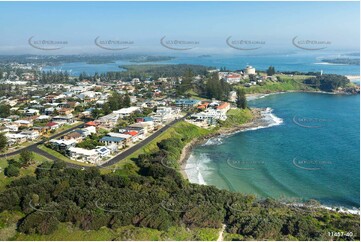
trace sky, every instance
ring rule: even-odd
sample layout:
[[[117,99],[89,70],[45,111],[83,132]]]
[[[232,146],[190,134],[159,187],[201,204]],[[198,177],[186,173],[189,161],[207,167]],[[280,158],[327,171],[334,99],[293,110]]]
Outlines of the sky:
[[[309,40],[322,42],[310,48],[325,47],[329,50],[359,51],[360,35],[360,7],[359,2],[0,2],[0,54],[80,54],[103,53],[172,53],[176,52],[213,53],[231,53],[239,51],[236,47],[248,49],[256,48],[256,52],[291,50],[297,48],[292,41],[296,36],[296,41]],[[31,41],[63,41],[61,49],[51,50],[47,49],[59,46],[48,44],[31,46],[28,41],[32,37]],[[115,44],[105,45],[104,40],[121,41],[127,41],[121,45]],[[173,40],[186,41],[187,44],[174,44]],[[240,45],[240,40],[249,41]],[[120,51],[119,47],[127,47]],[[44,49],[35,48],[40,46]]]

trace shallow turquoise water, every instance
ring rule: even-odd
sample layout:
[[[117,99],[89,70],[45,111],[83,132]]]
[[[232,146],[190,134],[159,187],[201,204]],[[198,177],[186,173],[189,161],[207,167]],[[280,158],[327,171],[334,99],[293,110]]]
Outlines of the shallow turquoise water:
[[[250,106],[257,107],[271,107],[275,116],[282,119],[283,123],[277,126],[237,133],[230,136],[211,140],[205,145],[197,146],[193,151],[188,163],[186,171],[192,182],[205,183],[229,190],[254,194],[261,197],[285,198],[292,201],[314,198],[326,205],[353,207],[359,207],[360,142],[360,115],[359,111],[360,107],[359,95],[347,96],[323,94],[301,93],[286,93],[284,94],[271,95],[249,102]]]

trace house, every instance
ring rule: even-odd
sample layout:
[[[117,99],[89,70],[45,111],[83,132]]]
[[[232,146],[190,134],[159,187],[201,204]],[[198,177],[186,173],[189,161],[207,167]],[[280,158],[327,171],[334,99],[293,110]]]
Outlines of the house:
[[[111,132],[107,134],[108,136],[122,138],[125,140],[125,144],[127,144],[131,142],[132,142],[132,135],[121,133],[117,133]]]
[[[20,127],[30,127],[34,124],[30,121],[26,120],[17,120],[13,122],[18,125]]]
[[[14,125],[5,125],[6,128],[11,132],[17,132],[19,127],[20,126]]]
[[[40,133],[36,130],[32,130],[30,131],[24,131],[20,133],[20,134],[25,136],[27,139],[28,140],[34,140],[40,137]]]
[[[63,115],[62,116],[71,114],[74,110],[70,108],[60,108],[62,109],[58,110],[59,115]]]
[[[97,123],[93,121],[88,121],[90,122],[85,123],[85,127],[96,127],[99,125]]]
[[[123,133],[131,136],[131,141],[134,143],[138,141],[140,137],[139,132],[135,130],[129,130],[131,131],[127,131]]]
[[[64,140],[70,140],[72,139],[78,142],[81,142],[82,141],[84,137],[83,136],[80,132],[74,131],[69,133],[63,136]]]
[[[191,108],[196,106],[202,102],[200,100],[190,99],[177,99],[175,103],[175,104],[177,107],[186,108]]]
[[[129,125],[128,127],[135,128],[143,128],[144,131],[143,134],[146,135],[148,134],[148,132],[154,131],[154,123],[153,121],[150,121],[146,122],[141,122]]]
[[[79,161],[95,164],[97,164],[100,159],[99,151],[98,153],[97,150],[93,149],[94,150],[89,150],[81,148],[75,147],[70,147],[68,150],[69,157],[72,159]]]
[[[221,102],[217,107],[216,109],[224,114],[228,113],[227,112],[230,108],[230,103],[226,102]]]
[[[8,140],[8,144],[10,145],[22,143],[26,141],[27,137],[25,135],[21,134],[6,133],[5,135]]]
[[[28,109],[27,111],[26,109],[25,115],[28,116],[34,116],[39,115],[40,111],[35,109]]]
[[[36,120],[43,121],[49,120],[52,118],[50,116],[46,115],[41,115],[37,117]]]
[[[156,113],[153,117],[154,121],[160,123],[168,122],[169,121],[173,118],[172,112],[172,108],[170,107],[157,107],[157,109]]]
[[[119,114],[113,113],[106,115],[96,120],[95,121],[96,124],[106,128],[111,128],[115,126],[116,125],[119,118],[120,117]]]
[[[111,151],[109,148],[102,146],[101,147],[97,147],[96,151],[99,155],[101,157],[105,157],[110,155]]]
[[[68,140],[60,139],[62,140],[60,140],[53,139],[49,141],[51,144],[55,146],[57,150],[67,150],[72,147],[76,147],[74,146],[78,143],[76,141],[72,139]]]
[[[130,116],[131,114],[141,109],[139,108],[141,107],[132,106],[134,107],[123,108],[119,110],[113,111],[113,113],[117,114],[122,118]]]
[[[58,123],[54,122],[50,122],[45,125],[51,129],[49,130],[55,130],[59,128],[60,126]]]
[[[231,84],[235,84],[240,82],[241,78],[241,75],[236,73],[230,73],[232,74],[228,74],[225,79],[227,83]]]
[[[95,134],[96,132],[96,128],[93,126],[89,126],[82,129],[84,135],[87,136],[92,135],[90,134]]]
[[[228,101],[232,102],[236,102],[237,98],[237,94],[236,91],[230,91],[228,97]]]
[[[74,123],[74,119],[72,114],[67,114],[69,115],[60,116],[56,116],[52,118],[52,121],[55,122],[65,124],[70,124]]]
[[[138,117],[140,118],[136,118],[135,122],[136,120],[136,123],[142,122],[153,121],[153,118],[151,117]]]
[[[117,137],[105,136],[103,137],[99,140],[100,142],[105,144],[106,146],[111,145],[112,145],[116,144],[118,148],[124,148],[125,146],[125,139],[123,138]]]

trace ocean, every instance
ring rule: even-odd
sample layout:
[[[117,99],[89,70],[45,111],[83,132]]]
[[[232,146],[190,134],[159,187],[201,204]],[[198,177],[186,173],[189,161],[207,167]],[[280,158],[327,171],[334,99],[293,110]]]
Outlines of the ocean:
[[[271,197],[291,202],[302,202],[308,199],[317,199],[323,204],[329,206],[340,206],[350,208],[359,208],[360,203],[359,199],[360,143],[360,115],[359,108],[360,104],[359,95],[347,96],[313,93],[284,93],[264,96],[248,102],[251,107],[257,107],[268,108],[265,114],[269,125],[223,137],[211,138],[206,144],[195,147],[187,163],[186,172],[191,182],[202,184],[210,184],[223,189],[256,195],[261,198]],[[359,66],[351,65],[338,65],[320,62],[322,59],[339,57],[347,53],[318,53],[296,53],[276,55],[228,55],[194,56],[179,56],[171,61],[137,64],[197,64],[219,68],[224,67],[234,70],[241,69],[250,64],[259,70],[265,70],[272,65],[278,71],[322,72],[326,74],[360,75]],[[66,63],[58,66],[45,67],[44,70],[67,71],[74,75],[78,75],[83,72],[90,74],[121,70],[119,65],[134,64],[124,60],[109,64]],[[353,81],[359,84],[359,79]]]
[[[139,64],[198,64],[218,68],[225,67],[231,70],[239,70],[243,69],[248,65],[252,65],[258,70],[265,70],[271,65],[275,67],[276,71],[288,71],[311,72],[320,72],[321,70],[326,74],[356,75],[360,75],[359,67],[355,65],[346,65],[325,63],[321,61],[322,59],[339,57],[343,55],[328,52],[322,53],[316,52],[318,53],[298,53],[271,55],[224,55],[198,56],[186,55],[176,56],[176,58],[168,61],[159,62],[137,63],[133,63],[125,60],[121,60],[114,63],[100,64],[89,64],[82,62],[65,63],[57,66],[47,66],[42,69],[45,71],[67,71],[73,75],[78,75],[83,72],[88,74],[101,73],[112,71],[121,71],[124,70],[118,67],[122,65]]]
[[[205,143],[194,148],[187,162],[185,170],[190,181],[194,183],[213,185],[219,188],[250,194],[254,194],[260,198],[270,197],[290,202],[303,202],[309,199],[316,199],[322,204],[330,207],[334,206],[351,208],[359,208],[360,200],[359,188],[360,160],[360,99],[359,95],[338,95],[315,93],[283,93],[269,95],[249,101],[249,106],[267,108],[266,118],[269,126],[241,132],[230,135],[212,138]]]

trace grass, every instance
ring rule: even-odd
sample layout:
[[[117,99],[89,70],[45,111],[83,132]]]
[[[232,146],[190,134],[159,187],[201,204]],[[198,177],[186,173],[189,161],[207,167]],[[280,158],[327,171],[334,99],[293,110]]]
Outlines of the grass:
[[[84,240],[89,241],[96,241],[101,240],[105,241],[118,240],[147,241],[170,240],[192,240],[213,241],[217,239],[219,231],[218,229],[199,228],[197,229],[189,230],[183,227],[171,227],[166,231],[161,231],[154,229],[129,226],[120,227],[114,230],[104,227],[98,230],[85,231],[66,223],[61,223],[56,231],[50,235],[28,235],[20,233],[15,233],[17,234],[10,239],[14,240],[51,241],[67,240],[80,241]]]
[[[177,137],[182,137],[186,136],[190,140],[197,137],[208,134],[212,131],[204,129],[184,121],[180,121],[166,131],[161,134],[156,138],[152,141],[121,161],[110,167],[114,168],[115,167],[119,168],[123,167],[127,164],[135,165],[134,160],[141,154],[149,154],[158,151],[157,143],[164,139],[179,136]]]
[[[247,109],[240,109],[236,108],[238,109],[230,109],[227,113],[227,120],[221,122],[221,127],[223,127],[227,128],[236,126],[242,124],[246,123],[252,120],[253,117],[252,112],[251,110]]]
[[[4,190],[5,186],[11,182],[12,181],[28,175],[35,175],[35,170],[38,165],[46,161],[48,161],[48,159],[42,156],[35,153],[34,152],[34,157],[35,163],[29,166],[30,167],[22,168],[20,170],[20,175],[17,177],[9,177],[5,176],[4,172],[6,167],[8,166],[7,160],[9,159],[13,159],[18,160],[20,156],[21,155],[10,156],[5,158],[1,158],[0,161],[0,191]]]
[[[45,145],[39,145],[38,148],[46,152],[60,160],[68,163],[72,163],[78,165],[85,166],[94,167],[94,165],[86,163],[76,161],[72,160],[56,151],[49,148],[45,147]]]
[[[266,81],[262,86],[258,85],[245,88],[242,86],[237,86],[244,88],[244,89],[247,94],[262,93],[266,93],[279,92],[287,91],[308,90],[313,90],[315,89],[309,87],[309,86],[302,84],[303,80],[304,80],[311,77],[310,76],[298,75],[294,76],[280,75],[276,75],[281,78],[281,82]]]

